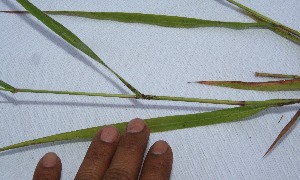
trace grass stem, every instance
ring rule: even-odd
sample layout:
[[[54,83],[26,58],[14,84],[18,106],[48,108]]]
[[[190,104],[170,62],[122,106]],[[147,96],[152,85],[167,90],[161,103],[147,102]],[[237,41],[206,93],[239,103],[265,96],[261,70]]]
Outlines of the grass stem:
[[[300,103],[300,99],[274,99],[262,101],[237,101],[229,100],[207,99],[196,98],[182,97],[166,96],[146,95],[142,94],[141,96],[135,95],[125,94],[121,94],[99,93],[86,92],[62,91],[46,90],[30,89],[21,89],[17,88],[13,89],[0,88],[0,91],[7,91],[15,93],[23,92],[24,93],[37,93],[58,94],[74,95],[87,96],[112,97],[121,98],[130,98],[148,100],[160,100],[171,101],[192,102],[202,103],[219,104],[233,105],[246,106],[277,106]]]

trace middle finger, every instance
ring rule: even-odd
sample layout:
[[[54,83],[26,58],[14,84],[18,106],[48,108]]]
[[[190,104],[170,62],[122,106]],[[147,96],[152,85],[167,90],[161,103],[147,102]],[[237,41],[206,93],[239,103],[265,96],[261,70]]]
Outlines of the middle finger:
[[[117,149],[110,165],[104,176],[104,179],[126,179],[130,180],[132,179],[137,180],[141,167],[144,155],[144,153],[148,143],[150,133],[149,129],[142,119],[135,119],[130,121],[127,127],[125,135],[122,136]]]

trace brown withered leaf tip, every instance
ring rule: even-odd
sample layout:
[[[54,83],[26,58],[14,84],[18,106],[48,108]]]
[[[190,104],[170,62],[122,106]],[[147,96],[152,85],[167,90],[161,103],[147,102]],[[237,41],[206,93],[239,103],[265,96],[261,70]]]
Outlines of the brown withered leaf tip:
[[[265,153],[263,157],[265,157],[273,148],[276,144],[285,134],[294,124],[296,122],[300,115],[300,108],[292,118],[290,121],[282,130],[273,143],[269,148],[266,153]]]

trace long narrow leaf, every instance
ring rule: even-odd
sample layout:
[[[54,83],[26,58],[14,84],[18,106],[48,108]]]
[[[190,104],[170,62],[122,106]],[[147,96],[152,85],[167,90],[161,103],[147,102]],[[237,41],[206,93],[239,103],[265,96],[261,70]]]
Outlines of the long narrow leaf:
[[[227,87],[237,89],[251,90],[262,91],[293,91],[300,90],[300,79],[294,79],[290,80],[271,81],[265,82],[252,82],[232,81],[198,81],[197,83],[203,84],[216,86]]]
[[[300,45],[300,39],[299,32],[276,22],[274,25],[274,21],[269,21],[265,19],[260,18],[255,14],[246,11],[246,15],[247,14],[258,22],[252,23],[234,22],[230,22],[214,21],[192,18],[173,16],[160,15],[148,14],[135,13],[113,12],[97,12],[75,11],[43,11],[46,13],[56,15],[63,15],[83,17],[88,18],[102,20],[109,20],[122,22],[129,23],[139,23],[155,25],[167,27],[182,28],[212,27],[223,27],[235,29],[243,29],[256,27],[257,28],[267,28],[284,37]],[[0,12],[13,13],[28,13],[25,11],[0,11]],[[294,34],[298,32],[298,35]]]
[[[104,63],[94,52],[73,33],[61,24],[53,19],[49,16],[40,10],[32,4],[27,0],[17,0],[24,8],[44,24],[58,35],[62,37],[65,40],[76,48],[80,50],[95,60],[100,63],[107,68],[121,80],[132,92],[136,94],[141,96],[141,93],[131,85],[124,79]]]
[[[299,109],[290,121],[282,130],[275,140],[264,155],[265,156],[270,152],[277,143],[286,133],[295,123],[299,117],[300,115],[300,109]]]
[[[152,132],[160,132],[194,127],[201,126],[237,121],[251,116],[264,110],[268,108],[267,106],[259,106],[261,107],[253,106],[246,106],[240,107],[232,108],[210,112],[201,113],[184,115],[169,116],[163,117],[153,118],[145,120]],[[3,151],[16,148],[38,144],[50,142],[70,140],[88,139],[92,138],[95,134],[102,126],[85,129],[64,133],[27,141],[20,143],[0,148],[0,151]],[[124,132],[127,122],[119,123],[113,125],[117,127],[120,132]]]
[[[248,16],[253,18],[254,19],[259,22],[267,22],[272,24],[274,26],[270,29],[274,32],[296,43],[296,44],[300,44],[300,32],[297,31],[288,27],[265,16],[239,3],[234,0],[226,0],[229,2],[237,6],[245,11]]]
[[[104,63],[91,49],[74,34],[69,30],[66,28],[61,24],[50,17],[46,14],[44,13],[32,4],[27,0],[17,0],[24,8],[44,24],[58,35],[75,47],[83,52],[92,58],[96,60],[102,64],[104,64]]]
[[[152,14],[133,13],[119,12],[98,12],[76,11],[42,11],[45,13],[53,15],[62,15],[82,17],[87,18],[101,20],[109,20],[127,23],[138,23],[154,25],[166,27],[183,28],[211,27],[223,27],[235,29],[243,29],[256,27],[263,28],[270,28],[273,26],[269,23],[263,22],[252,23],[234,22],[229,22],[215,21],[192,18],[175,16],[160,15]],[[0,12],[13,13],[28,13],[25,11],[0,11]]]

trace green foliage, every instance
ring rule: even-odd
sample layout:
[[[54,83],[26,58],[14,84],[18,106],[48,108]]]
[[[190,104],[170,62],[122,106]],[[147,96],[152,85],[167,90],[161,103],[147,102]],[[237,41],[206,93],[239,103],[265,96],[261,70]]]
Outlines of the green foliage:
[[[246,106],[240,107],[232,108],[210,112],[201,113],[184,115],[169,116],[147,119],[145,121],[151,130],[151,132],[161,132],[194,127],[201,126],[237,121],[251,116],[264,110],[268,108],[267,106]],[[28,146],[36,144],[46,143],[50,142],[72,140],[91,139],[99,129],[103,127],[103,126],[96,127],[58,134],[42,138],[31,140],[16,144],[1,148],[0,147],[0,151],[4,151],[6,150]],[[120,132],[124,132],[127,125],[127,121],[122,123],[113,124]]]
[[[247,15],[251,17],[258,22],[266,22],[272,25],[272,28],[270,28],[272,31],[294,42],[295,43],[300,45],[300,34],[299,32],[284,25],[269,18],[239,3],[233,0],[226,0],[229,2],[235,5],[244,10]]]
[[[193,114],[172,116],[153,118],[145,120],[152,132],[160,132],[216,124],[237,121],[251,116],[271,107],[291,104],[300,103],[300,99],[277,99],[262,101],[241,101],[219,100],[191,98],[147,95],[142,94],[118,74],[105,64],[94,52],[73,33],[61,24],[50,17],[46,13],[51,14],[77,16],[88,18],[104,20],[110,20],[128,23],[140,23],[167,27],[182,28],[211,27],[223,27],[235,29],[242,29],[255,27],[262,28],[268,28],[277,33],[295,42],[300,44],[299,32],[278,23],[254,11],[249,8],[238,3],[233,0],[227,0],[241,8],[257,21],[256,23],[227,22],[213,21],[191,18],[172,16],[134,13],[112,12],[93,12],[71,11],[51,11],[43,12],[36,7],[27,0],[17,0],[23,7],[58,35],[69,43],[107,68],[123,82],[135,95],[95,93],[59,91],[23,89],[17,89],[10,85],[0,80],[1,91],[20,92],[45,93],[97,96],[141,99],[152,100],[160,100],[181,101],[205,103],[239,105],[244,107],[239,107],[209,112]],[[91,139],[101,126],[91,128],[68,132],[28,141],[0,148],[1,151],[37,144],[51,142],[84,139]],[[293,80],[266,82],[264,83],[270,83],[263,87],[263,89],[255,84],[247,82],[206,82],[206,84],[230,87],[242,89],[265,90],[271,91],[280,90],[300,90],[300,79]],[[120,132],[124,132],[127,122],[114,124]]]
[[[58,35],[75,47],[83,52],[95,60],[101,63],[101,64],[105,64],[104,63],[91,49],[74,34],[69,30],[63,26],[63,25],[56,21],[40,10],[28,1],[26,0],[17,0],[17,2],[18,2],[34,16],[44,24]]]
[[[0,81],[0,86],[4,88],[5,89],[11,90],[15,90],[15,88],[7,83],[1,80]]]
[[[166,27],[181,28],[186,28],[209,27],[223,27],[235,29],[243,29],[255,27],[263,28],[267,28],[271,27],[269,23],[260,22],[254,23],[232,22],[213,21],[193,18],[174,16],[161,15],[151,14],[133,13],[117,12],[97,12],[75,11],[44,11],[45,13],[55,15],[62,15],[82,17],[87,18],[101,20],[109,20],[127,23],[138,23],[154,25]]]
[[[53,19],[43,12],[36,7],[27,0],[17,0],[24,8],[39,20],[45,25],[73,46],[92,58],[107,68],[121,80],[132,92],[136,94],[141,95],[141,93],[137,90],[124,79],[104,63],[94,52],[73,33],[61,24]]]

